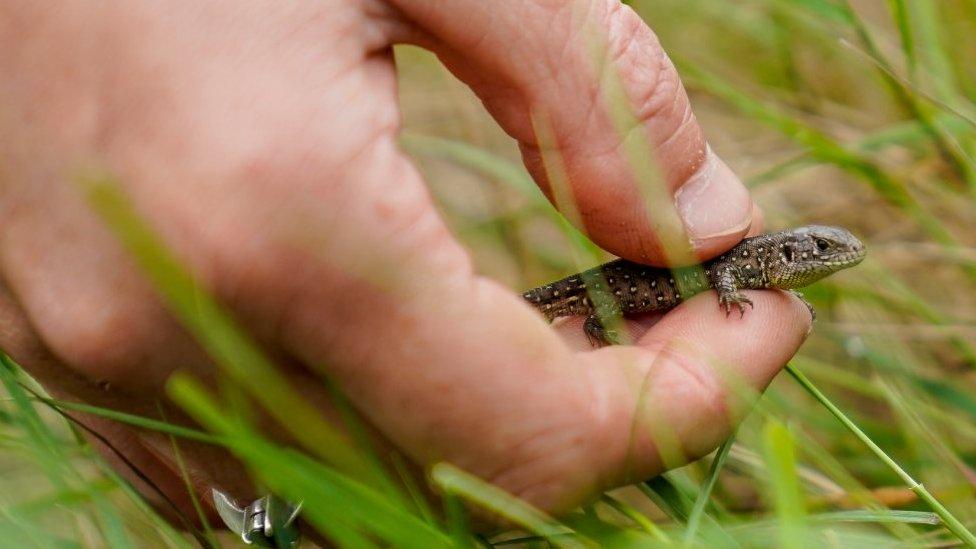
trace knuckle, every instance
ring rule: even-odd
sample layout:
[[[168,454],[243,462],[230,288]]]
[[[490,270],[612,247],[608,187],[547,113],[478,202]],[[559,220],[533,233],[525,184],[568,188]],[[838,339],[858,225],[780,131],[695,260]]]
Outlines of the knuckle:
[[[505,456],[499,458],[508,465],[487,476],[488,481],[505,489],[520,498],[548,512],[561,513],[576,505],[581,494],[589,493],[597,490],[600,484],[598,474],[590,466],[589,452],[592,448],[592,433],[578,425],[563,424],[551,425],[536,432],[522,442],[511,446]]]
[[[56,322],[46,330],[45,339],[54,353],[70,367],[94,382],[105,382],[130,388],[152,386],[162,382],[162,378],[152,375],[153,371],[147,362],[158,348],[168,320],[164,312],[153,299],[131,299],[120,297],[106,299],[98,303],[83,299],[60,311]]]
[[[393,140],[380,140],[352,160],[339,164],[330,161],[314,169],[294,170],[284,193],[279,185],[268,185],[251,179],[280,181],[280,172],[292,168],[257,158],[247,162],[241,176],[257,189],[239,198],[241,205],[225,205],[207,217],[201,263],[208,266],[215,293],[237,311],[287,318],[294,309],[303,307],[301,296],[314,293],[337,303],[363,297],[369,288],[384,295],[404,289],[432,289],[431,276],[442,280],[471,271],[467,254],[457,242],[439,214],[424,183],[410,161],[399,150]]]
[[[259,204],[245,210],[263,212],[255,222],[242,223],[235,211],[211,238],[213,248],[223,248],[232,237],[243,242],[234,253],[248,269],[270,252],[273,257],[288,249],[301,255],[313,251],[312,261],[325,259],[337,265],[354,265],[366,257],[391,257],[395,261],[435,255],[438,251],[455,247],[453,237],[436,208],[428,190],[412,164],[392,145],[378,143],[354,161],[325,171],[331,174],[326,180],[317,177],[306,185],[293,185],[288,196],[271,209]],[[281,211],[287,211],[290,215],[282,216]]]
[[[677,384],[683,387],[687,397],[696,404],[697,408],[710,416],[722,416],[726,410],[724,403],[725,388],[721,382],[719,376],[709,361],[700,356],[691,356],[685,352],[667,351],[669,363],[679,372],[679,379]]]

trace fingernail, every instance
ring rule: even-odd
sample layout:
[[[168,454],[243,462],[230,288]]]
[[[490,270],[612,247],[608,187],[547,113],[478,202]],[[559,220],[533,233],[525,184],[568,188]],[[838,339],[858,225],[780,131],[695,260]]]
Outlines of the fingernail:
[[[752,219],[752,203],[748,191],[738,178],[723,161],[714,154],[709,147],[704,162],[699,170],[677,191],[675,197],[677,210],[683,221],[690,238],[697,244],[708,240],[727,237],[732,234],[741,233],[748,229]]]

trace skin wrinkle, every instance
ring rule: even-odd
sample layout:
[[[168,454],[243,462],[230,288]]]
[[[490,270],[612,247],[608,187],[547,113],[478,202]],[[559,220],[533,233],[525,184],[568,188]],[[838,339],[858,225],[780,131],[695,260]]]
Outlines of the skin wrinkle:
[[[610,471],[604,465],[607,449],[612,448],[614,440],[613,431],[615,417],[619,404],[615,394],[611,394],[613,384],[602,382],[608,374],[606,366],[594,360],[599,354],[609,354],[603,350],[592,350],[588,341],[580,342],[588,348],[580,358],[584,365],[584,374],[587,378],[585,386],[589,391],[590,406],[586,407],[587,414],[582,415],[580,422],[598,443],[591,446],[598,451],[586,452],[584,470],[595,472],[594,484],[598,487],[612,486],[607,476]],[[573,333],[582,334],[581,322],[574,326],[566,326],[571,330],[576,329]],[[636,334],[632,334],[632,340],[637,341]],[[623,368],[619,372],[624,373]]]
[[[675,98],[680,97],[680,91],[677,86],[670,88],[665,86],[670,80],[667,56],[654,34],[641,24],[636,14],[626,6],[621,5],[621,9],[616,11],[618,20],[622,18],[626,21],[627,31],[611,34],[617,40],[611,40],[609,47],[609,62],[603,64],[598,82],[606,82],[610,78],[618,78],[627,81],[622,90],[627,94],[632,106],[637,106],[633,114],[637,120],[649,120],[656,117],[662,110],[654,99],[664,92],[668,92],[666,97]],[[648,68],[648,74],[641,74],[640,68],[647,55],[641,53],[649,50],[655,54],[652,56],[661,60],[656,68]],[[638,74],[651,77],[644,79],[634,78]]]
[[[574,146],[568,143],[564,146],[560,146],[559,150],[565,158],[572,159],[585,154],[585,162],[589,164],[596,164],[600,158],[607,157],[607,165],[616,165],[617,161],[626,156],[622,149],[637,132],[646,132],[649,121],[635,119],[631,125],[624,131],[619,133],[623,137],[610,144],[606,150],[581,149],[574,152]],[[630,186],[615,186],[628,193],[636,192],[636,187]],[[634,201],[614,202],[628,204]],[[572,165],[572,160],[570,160],[570,168]]]
[[[667,409],[661,409],[653,399],[662,390],[679,390],[684,397],[676,399],[688,408],[696,410],[696,414],[714,420],[695,423],[714,426],[714,421],[725,417],[728,410],[725,404],[726,393],[708,365],[699,357],[692,358],[686,352],[677,351],[688,341],[673,339],[659,343],[658,352],[647,372],[647,385],[643,386],[644,391],[634,395],[636,400],[631,412],[632,416],[629,421],[634,437],[629,445],[626,457],[628,463],[639,463],[638,457],[646,452],[637,450],[636,446],[644,446],[649,442],[638,442],[641,438],[652,437],[656,429],[647,427],[648,422],[659,425],[658,429],[673,429],[672,435],[678,443],[688,438],[687,433],[681,432],[681,419],[675,420]],[[681,463],[666,463],[667,467],[676,466],[700,457],[698,449],[683,447],[669,450],[668,455],[682,455]],[[666,467],[659,448],[655,448],[658,455],[658,467]],[[654,473],[641,471],[635,478]],[[651,446],[656,447],[656,443],[650,442]]]
[[[582,154],[590,154],[592,145],[586,139],[586,134],[591,132],[593,126],[597,126],[605,116],[602,108],[605,104],[601,100],[602,94],[599,87],[594,86],[586,89],[586,95],[588,99],[585,110],[579,118],[580,124],[573,130],[567,130],[565,139],[561,139],[557,136],[560,152],[566,159]],[[598,150],[594,155],[599,156]]]
[[[686,131],[690,130],[694,133],[701,133],[698,126],[691,107],[690,101],[684,101],[683,113],[675,131],[673,132],[662,141],[655,145],[655,150],[665,150],[675,143],[679,138],[684,136]],[[691,172],[675,186],[676,191],[681,189],[699,168],[704,161],[708,146],[704,139],[693,139],[696,144],[696,148],[701,152],[690,156],[689,165],[681,171]],[[673,103],[677,103],[681,100],[679,95],[673,96]]]
[[[679,101],[686,104],[691,104],[689,100],[678,76],[677,70],[671,61],[670,58],[654,36],[654,40],[656,47],[655,51],[657,54],[656,59],[658,63],[655,73],[667,77],[658,79],[658,85],[648,89],[657,96],[663,96],[671,101],[661,101],[660,111],[664,111],[665,107],[673,106]],[[651,97],[641,104],[651,107],[655,105],[654,98]]]
[[[667,341],[661,348],[661,354],[668,359],[668,364],[680,370],[691,383],[680,383],[691,394],[699,395],[701,402],[691,406],[698,410],[704,410],[706,416],[716,418],[729,418],[729,408],[726,403],[729,395],[727,388],[711,364],[716,359],[707,355],[692,339],[675,338]]]
[[[383,0],[360,0],[362,14],[366,23],[363,36],[365,49],[368,53],[388,49],[392,43],[408,42],[422,31],[398,9],[388,2]],[[376,28],[375,32],[370,31]]]
[[[509,78],[520,84],[524,84],[522,77],[526,74],[535,72],[521,66],[519,71],[507,71],[511,65],[496,62],[498,56],[492,55],[499,45],[490,41],[491,36],[506,34],[497,30],[498,25],[505,23],[518,26],[521,22],[505,19],[510,16],[509,9],[498,9],[486,11],[487,4],[467,4],[464,18],[457,21],[459,29],[452,25],[442,24],[437,15],[437,3],[412,0],[390,0],[417,24],[428,29],[439,28],[441,32],[436,34],[437,40],[449,44],[454,51],[464,51],[468,60],[476,59],[481,63],[487,63],[482,69]],[[532,15],[522,14],[521,20],[537,20]],[[525,9],[531,8],[530,4],[524,4],[518,7]],[[530,33],[522,37],[527,40],[534,38]],[[424,8],[428,8],[428,13],[422,13]],[[545,16],[539,16],[543,21]],[[512,46],[511,42],[505,46]]]
[[[592,371],[599,376],[612,379],[593,384],[607,395],[602,399],[612,403],[606,414],[590,429],[601,439],[601,443],[593,445],[595,451],[591,453],[588,469],[599,473],[598,486],[605,487],[621,485],[634,475],[632,464],[641,458],[649,470],[658,470],[660,461],[652,442],[648,451],[638,456],[634,447],[633,433],[639,417],[637,406],[645,397],[639,392],[635,394],[634,389],[647,388],[645,383],[652,375],[653,365],[659,354],[655,348],[619,348],[596,349],[593,356],[603,355],[620,367],[608,370],[597,361]],[[614,467],[615,464],[628,464],[624,467]]]
[[[157,78],[138,78],[143,75],[127,74],[123,68],[129,63],[120,62],[116,65],[98,66],[97,88],[93,94],[97,118],[93,120],[94,126],[92,144],[94,158],[111,163],[110,159],[117,155],[114,151],[131,149],[130,139],[120,139],[120,134],[135,133],[136,141],[145,142],[158,141],[156,130],[150,122],[135,128],[126,127],[141,116],[149,117],[153,109],[147,107],[151,105],[156,107],[155,112],[178,112],[172,107],[176,100],[171,91],[158,84],[141,87],[142,93],[136,92],[137,82],[158,82]],[[110,17],[105,22],[107,32],[91,32],[92,37],[106,37],[101,42],[99,50],[105,52],[113,51],[127,60],[138,58],[152,65],[152,70],[146,69],[147,77],[149,72],[164,72],[164,67],[140,56],[141,52],[117,47],[117,43],[123,42],[128,33],[135,32],[132,27],[113,25]],[[124,94],[128,94],[125,108],[120,108]],[[140,30],[147,33],[145,29],[154,23],[150,23]]]
[[[575,71],[567,71],[565,67],[574,67],[580,64],[579,57],[575,47],[580,43],[575,37],[581,30],[571,23],[567,31],[568,36],[559,49],[551,55],[552,59],[542,65],[543,69],[537,77],[533,79],[531,86],[525,86],[522,92],[528,96],[529,105],[528,118],[532,118],[534,113],[543,113],[547,122],[551,124],[556,118],[544,107],[550,103],[548,99],[554,90],[560,90],[566,87],[564,80],[572,78]],[[579,152],[575,150],[576,144],[591,128],[594,120],[598,119],[598,104],[599,88],[595,86],[587,86],[582,91],[589,100],[584,111],[580,115],[568,121],[562,119],[563,125],[554,135],[555,143],[546,145],[547,150],[555,144],[567,158]],[[516,137],[520,145],[524,144],[538,149],[542,147],[535,132],[531,131],[532,125],[531,120],[528,124],[529,131],[523,136]],[[558,25],[559,19],[555,17],[549,23],[550,28]],[[575,91],[576,86],[567,86]]]
[[[369,48],[367,45],[372,34],[371,28],[363,24],[366,20],[365,13],[359,9],[338,10],[330,9],[324,9],[317,13],[313,12],[309,15],[296,20],[295,24],[282,34],[277,43],[279,51],[287,51],[288,44],[302,44],[302,40],[294,40],[309,31],[315,34],[323,33],[323,29],[337,29],[337,37],[341,43],[348,43],[357,44],[357,48],[349,48],[363,56],[368,55]],[[350,63],[348,67],[342,67],[342,72],[349,70],[356,66],[358,59],[354,56],[350,56]],[[330,57],[323,47],[319,54],[326,62]],[[336,16],[344,13],[347,17]]]
[[[526,501],[537,502],[536,505],[555,513],[566,512],[576,505],[568,506],[565,502],[578,498],[578,494],[593,491],[597,486],[593,478],[592,471],[580,468],[577,461],[573,460],[568,452],[557,452],[530,458],[525,461],[522,470],[513,469],[509,472],[519,472],[519,477],[511,476],[485,477],[489,483],[505,488],[515,496]],[[573,478],[577,494],[559,494],[567,488],[560,485],[562,480],[568,477]],[[548,457],[548,463],[543,462]],[[585,477],[587,481],[580,481]]]
[[[573,186],[576,203],[590,234],[603,234],[616,231],[618,240],[630,236],[637,236],[633,245],[638,246],[639,259],[646,260],[660,256],[660,243],[643,237],[652,223],[653,217],[647,210],[646,203],[640,195],[638,188],[632,185],[610,185],[605,187],[599,203],[584,198],[592,193],[586,187]],[[619,158],[625,156],[623,149],[632,134],[646,131],[646,121],[638,121],[628,132],[624,139],[614,144],[614,149],[604,152],[588,153],[586,162],[591,165],[598,164],[601,157],[607,157],[607,165],[614,165]],[[619,208],[611,206],[615,204],[634,204],[633,213],[625,218],[639,220],[637,226],[628,226],[621,231],[617,223]],[[678,191],[687,181],[679,182]],[[600,225],[607,227],[610,230],[599,230]],[[570,172],[574,171],[570,165]],[[669,187],[674,188],[673,183]]]
[[[621,16],[631,20],[623,39],[618,39],[610,44],[610,62],[604,64],[600,76],[600,82],[605,82],[612,78],[621,78],[624,92],[629,100],[633,117],[648,128],[655,127],[648,121],[673,118],[665,108],[685,99],[682,88],[677,81],[676,72],[669,62],[667,56],[654,34],[648,29],[639,24],[640,20],[632,10],[627,8],[620,12]],[[647,67],[647,74],[641,74],[642,61],[650,56],[640,55],[639,50],[655,52],[653,57],[659,60],[656,68]],[[649,140],[656,151],[661,149],[661,141]],[[668,130],[666,135],[671,136],[676,132]],[[645,78],[635,78],[639,73]]]
[[[540,67],[539,74],[535,75],[530,85],[523,86],[527,93],[532,93],[534,89],[540,91],[549,89],[544,83],[552,82],[554,91],[577,90],[580,86],[579,80],[584,80],[583,87],[587,96],[591,98],[591,103],[596,103],[597,87],[584,85],[590,79],[579,75],[589,75],[589,60],[586,49],[588,40],[586,24],[591,19],[587,16],[592,9],[592,3],[586,5],[591,8],[585,10],[582,16],[576,13],[579,5],[572,2],[566,2],[557,8],[549,19],[548,29],[566,37],[558,45],[557,49],[545,57]],[[533,105],[546,105],[545,98],[533,97]],[[579,120],[588,121],[592,105]],[[566,128],[567,135],[573,133],[571,129]],[[567,68],[579,68],[580,70],[567,70]],[[581,24],[576,23],[580,20],[585,22]],[[568,121],[575,124],[576,120]]]
[[[338,229],[346,223],[341,214],[323,219],[309,217],[301,223],[293,222],[283,229],[270,232],[271,236],[269,243],[253,251],[253,260],[239,255],[242,250],[236,249],[228,259],[237,263],[242,261],[245,267],[255,261],[267,263],[265,258],[277,248],[283,246],[294,249],[298,255],[309,258],[312,263],[334,263],[355,250],[344,252],[329,249],[328,241],[309,240],[301,235],[308,234],[310,226],[318,226],[311,234],[342,234]],[[377,235],[378,240],[389,238],[402,241],[404,235],[414,234],[418,232],[415,227],[426,218],[436,216],[426,190],[423,186],[409,185],[400,187],[395,202],[383,217],[384,234],[389,236]],[[347,211],[353,205],[357,190],[352,184],[358,178],[341,176],[331,180],[343,183],[344,192],[332,192],[330,201],[337,205],[337,211]],[[395,145],[390,137],[383,137],[385,144],[362,148],[361,153],[376,156],[378,148],[392,153],[389,157],[394,164],[399,164],[404,160],[395,153]],[[415,188],[419,190],[415,197],[404,202],[403,188]],[[354,270],[362,273],[375,272],[388,272],[388,268],[376,269],[363,267]],[[435,228],[440,225],[438,219],[425,220]],[[276,169],[273,164],[260,170],[274,173]],[[389,202],[391,198],[379,193],[376,199]],[[244,293],[260,290],[260,285],[248,285],[251,289]],[[419,248],[427,245],[426,238],[415,245]],[[291,265],[295,261],[284,261],[282,265]],[[357,168],[350,166],[348,172],[356,172]],[[441,234],[435,239],[443,240],[446,235]],[[240,269],[230,266],[229,271],[233,272]],[[262,240],[269,240],[267,230]],[[413,212],[404,218],[403,211]],[[309,254],[307,250],[323,250]],[[391,224],[392,218],[397,220],[395,224]],[[224,241],[218,238],[216,244]],[[314,216],[314,212],[309,212],[310,216]],[[444,233],[446,229],[438,231]]]
[[[653,351],[653,355],[649,359],[649,363],[640,379],[640,383],[633,386],[637,388],[633,405],[632,418],[629,422],[626,450],[624,455],[622,477],[625,481],[635,476],[634,471],[636,462],[639,455],[635,447],[639,436],[641,421],[639,420],[643,415],[643,409],[646,405],[645,400],[647,396],[650,382],[655,372],[654,366],[667,349],[667,344]],[[664,462],[655,443],[653,453],[658,464]]]
[[[533,501],[540,501],[530,495],[534,488],[542,487],[551,490],[559,484],[548,481],[548,475],[556,476],[558,474],[575,478],[576,483],[587,486],[586,490],[592,489],[594,485],[593,479],[580,484],[581,472],[588,475],[593,470],[580,465],[588,460],[578,458],[578,451],[587,447],[579,442],[588,439],[591,425],[588,421],[578,421],[586,415],[572,412],[560,414],[569,424],[552,423],[541,430],[534,428],[522,436],[522,441],[501,450],[520,457],[516,460],[520,464],[519,468],[492,471],[484,477],[502,487],[509,487],[515,494],[529,497]],[[573,383],[583,392],[578,399],[571,399],[573,410],[586,410],[590,408],[586,395],[591,393],[591,387],[587,384]],[[566,401],[564,398],[557,407],[563,410]],[[548,466],[537,466],[538,462]]]
[[[580,155],[590,155],[601,156],[613,154],[618,150],[620,145],[635,128],[642,125],[647,126],[649,121],[658,114],[658,109],[649,109],[645,116],[640,113],[645,102],[631,96],[633,86],[625,86],[632,107],[639,107],[630,109],[635,116],[632,121],[633,125],[625,129],[617,128],[609,134],[610,140],[605,149],[594,149],[593,139],[583,139],[593,132],[593,128],[613,124],[605,111],[605,101],[601,101],[603,92],[601,84],[609,79],[628,74],[628,70],[621,70],[622,60],[632,51],[631,47],[637,45],[640,37],[631,32],[622,41],[614,40],[606,47],[607,59],[595,68],[596,79],[587,79],[596,85],[586,87],[586,95],[589,99],[584,115],[570,121],[582,120],[577,129],[563,127],[557,135],[561,152],[568,158]],[[572,66],[581,63],[589,65],[588,56],[585,52],[580,53],[570,48],[580,42],[567,40],[564,45],[568,61],[558,60],[553,66],[549,80],[559,82],[559,75],[565,73],[565,66]],[[647,89],[646,93],[650,99],[658,94],[661,72],[657,72],[656,82],[638,89]],[[525,140],[520,139],[520,144],[536,149],[540,148],[533,133]],[[534,85],[532,89],[545,90],[545,86]],[[575,26],[571,26],[571,31],[582,32]],[[591,39],[583,35],[580,41],[586,41]],[[611,14],[618,13],[627,13],[614,10]],[[544,99],[535,102],[545,103]],[[582,60],[576,61],[582,56]]]
[[[524,82],[523,71],[512,75],[503,74],[503,79],[511,79],[513,85],[503,88],[508,96],[512,94],[511,89],[516,89],[515,95],[526,97],[527,106],[522,109],[511,109],[512,102],[507,97],[505,101],[491,101],[491,94],[482,99],[493,114],[509,110],[515,111],[522,122],[503,124],[505,131],[520,143],[538,146],[535,134],[532,130],[531,113],[537,110],[537,105],[546,105],[553,90],[559,90],[561,82],[573,75],[575,71],[569,71],[565,68],[575,66],[579,55],[573,54],[573,47],[577,42],[571,38],[578,30],[570,23],[568,30],[569,38],[562,42],[559,50],[547,55],[546,61],[538,65],[538,71],[532,72],[532,82]],[[548,28],[567,26],[559,15],[566,9],[558,9],[552,16],[545,19],[548,23]],[[503,107],[491,107],[494,103]],[[588,116],[578,117],[584,121]],[[523,128],[515,131],[509,128]],[[487,40],[487,33],[483,36]],[[591,88],[593,94],[597,92]],[[504,119],[509,120],[508,115]]]
[[[484,25],[483,26],[479,26],[474,30],[481,31],[470,35],[470,42],[467,44],[460,44],[461,49],[468,52],[476,52],[485,45],[489,48],[493,46],[489,43],[489,39],[492,35],[492,26],[494,23],[494,18],[489,18],[487,21],[483,21]]]
[[[616,141],[608,151],[592,151],[592,142],[585,142],[591,147],[585,153],[590,157],[587,162],[596,163],[593,157],[608,156],[611,162],[621,156],[620,150],[634,130],[638,128],[644,129],[653,125],[650,119],[662,116],[665,101],[657,99],[666,95],[671,97],[671,104],[681,101],[681,86],[664,87],[660,84],[670,80],[659,76],[665,74],[662,70],[658,70],[657,84],[650,86],[644,106],[635,110],[644,118],[634,120],[634,126],[628,129],[623,140]],[[614,46],[611,52],[611,61],[604,64],[604,75],[609,70],[615,71],[621,63],[620,61],[637,42],[638,37],[631,32],[621,46]],[[684,134],[683,130],[689,127],[687,115],[690,111],[690,106],[685,99],[685,109],[677,127],[663,143],[668,143]],[[641,249],[640,253],[644,258],[656,256],[660,246],[656,243],[652,244],[644,239],[637,238],[637,242]],[[566,156],[571,158],[576,145],[571,134],[567,141],[561,141],[562,150]],[[585,219],[599,218],[600,210],[590,207],[581,209]],[[638,204],[635,216],[641,217],[645,215],[642,202],[629,200],[624,202],[634,202]],[[664,69],[671,67],[662,51],[661,56],[661,65]],[[595,103],[591,103],[589,107],[591,115],[595,112],[600,112]],[[679,181],[672,181],[672,186],[684,184],[679,175]],[[696,162],[692,161],[686,167],[694,169]],[[631,229],[628,234],[641,234],[635,229]],[[594,88],[594,100],[599,92]],[[659,151],[664,147],[657,145],[655,149]],[[594,122],[590,121],[584,127],[591,126]],[[577,200],[578,203],[586,203],[586,200]],[[579,139],[579,144],[586,141]],[[619,199],[612,202],[621,202]]]
[[[354,345],[348,341],[362,335],[367,328],[360,327],[360,319],[356,319],[357,304],[331,299],[326,296],[316,299],[311,298],[323,293],[317,290],[323,280],[329,280],[334,290],[330,295],[364,295],[375,296],[374,301],[383,304],[383,316],[388,324],[386,331],[396,332],[403,319],[411,317],[412,301],[398,297],[384,297],[388,291],[366,280],[351,278],[340,284],[344,270],[340,269],[331,275],[305,277],[304,282],[293,286],[289,291],[296,296],[293,302],[296,306],[292,308],[282,307],[282,325],[283,335],[280,340],[289,349],[309,348],[308,341],[315,341],[315,348],[336,349],[335,360],[326,361],[332,369],[342,365],[342,371],[361,371],[364,365],[372,364],[380,347],[374,344]],[[347,317],[350,324],[343,330],[322,330],[318,328],[322,321],[321,311],[323,303],[329,303],[333,312],[329,317],[343,317],[345,309],[349,311],[351,316]],[[318,355],[305,353],[302,357],[308,364],[315,365],[320,362]],[[376,303],[368,303],[369,310],[375,310]]]
[[[553,454],[563,456],[563,452],[553,452],[552,448],[564,448],[570,451],[574,450],[574,445],[561,442],[566,439],[574,439],[567,434],[575,431],[577,427],[573,424],[568,425],[553,423],[542,429],[534,429],[523,435],[517,436],[518,440],[513,444],[507,444],[502,448],[497,449],[518,457],[514,460],[521,465],[517,469],[505,466],[490,468],[484,471],[484,478],[493,484],[505,487],[510,487],[516,492],[520,492],[527,479],[529,483],[535,482],[537,474],[548,468],[538,468],[534,465],[542,461],[551,459]]]

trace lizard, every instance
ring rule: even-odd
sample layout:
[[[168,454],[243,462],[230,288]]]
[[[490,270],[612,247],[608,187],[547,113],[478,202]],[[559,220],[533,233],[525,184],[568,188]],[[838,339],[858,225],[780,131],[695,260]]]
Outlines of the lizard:
[[[542,313],[548,321],[565,316],[587,315],[583,328],[593,346],[618,343],[617,333],[605,326],[601,319],[614,319],[630,314],[668,311],[692,296],[712,289],[716,290],[720,307],[724,308],[727,316],[737,307],[741,318],[753,303],[740,289],[780,289],[794,292],[833,273],[860,263],[867,254],[864,245],[849,231],[837,227],[811,225],[746,238],[726,252],[700,265],[670,269],[653,267],[621,258],[525,292],[522,297]],[[803,300],[814,317],[813,306]]]

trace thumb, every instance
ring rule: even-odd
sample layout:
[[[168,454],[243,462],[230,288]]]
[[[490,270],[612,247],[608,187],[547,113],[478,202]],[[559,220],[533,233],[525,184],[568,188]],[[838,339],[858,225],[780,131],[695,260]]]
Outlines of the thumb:
[[[392,0],[420,32],[409,39],[434,51],[457,76],[469,84],[503,128],[519,142],[527,168],[552,201],[563,182],[547,179],[542,157],[554,148],[579,215],[574,221],[605,249],[638,262],[666,264],[662,243],[676,237],[664,233],[662,227],[677,227],[701,259],[720,254],[745,236],[753,223],[754,207],[745,187],[708,146],[675,69],[652,32],[634,11],[616,0],[533,1],[502,0],[493,2],[461,0],[433,4],[426,0]],[[637,153],[650,156],[659,171],[664,193],[648,194],[640,185],[626,147],[635,142],[647,145]],[[608,97],[607,73],[618,80],[636,125],[623,129],[612,113],[614,97]],[[538,135],[538,121],[544,120],[552,137]],[[599,45],[599,57],[594,59],[594,44]],[[561,197],[556,207],[567,206]]]

